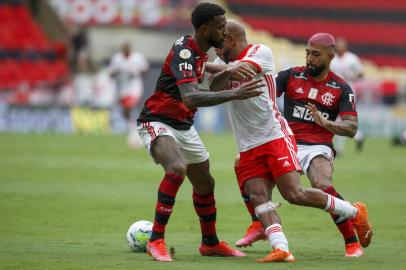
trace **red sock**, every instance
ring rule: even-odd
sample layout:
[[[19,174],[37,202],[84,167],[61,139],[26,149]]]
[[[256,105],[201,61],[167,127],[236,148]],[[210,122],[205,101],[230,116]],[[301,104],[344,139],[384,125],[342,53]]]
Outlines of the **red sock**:
[[[353,225],[351,220],[347,219],[344,219],[336,215],[331,214],[331,216],[334,222],[341,233],[342,234],[346,244],[356,242],[358,241],[356,236],[355,233]],[[340,199],[344,200],[342,196],[335,190],[333,186],[329,186],[326,190],[323,191],[331,195]]]
[[[201,229],[202,237],[202,242],[207,245],[211,246],[215,245],[219,242],[217,237],[215,223],[216,225],[216,210],[215,203],[214,194],[200,195],[193,191],[193,200],[194,208],[196,212],[199,217]]]
[[[167,173],[162,180],[159,187],[158,192],[158,197],[156,206],[155,217],[152,230],[152,234],[150,240],[151,241],[164,237],[165,229],[167,223],[169,219],[172,212],[175,201],[176,195],[184,179],[184,177],[171,173]]]

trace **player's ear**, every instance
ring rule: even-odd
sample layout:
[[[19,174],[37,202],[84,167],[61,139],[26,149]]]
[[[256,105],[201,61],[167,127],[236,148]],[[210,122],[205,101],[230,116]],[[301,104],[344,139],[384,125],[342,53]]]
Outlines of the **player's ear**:
[[[209,29],[207,25],[205,24],[201,25],[199,28],[199,32],[205,36],[208,36],[209,34]]]

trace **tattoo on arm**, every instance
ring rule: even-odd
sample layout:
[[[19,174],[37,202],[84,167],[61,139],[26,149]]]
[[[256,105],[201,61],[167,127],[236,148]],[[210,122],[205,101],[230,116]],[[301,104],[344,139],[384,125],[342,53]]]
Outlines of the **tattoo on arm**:
[[[337,135],[350,137],[354,137],[357,131],[358,127],[358,120],[357,116],[350,115],[346,115],[341,118],[341,121],[326,121],[325,125],[324,127],[330,131]]]

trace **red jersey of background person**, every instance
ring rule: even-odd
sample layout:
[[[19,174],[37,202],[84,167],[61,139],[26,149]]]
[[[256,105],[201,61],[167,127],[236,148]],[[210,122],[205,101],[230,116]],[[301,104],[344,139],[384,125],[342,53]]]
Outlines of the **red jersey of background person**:
[[[157,121],[164,123],[176,129],[183,130],[188,130],[194,122],[193,118],[197,109],[190,109],[183,103],[178,86],[183,83],[194,82],[199,83],[203,80],[205,63],[208,58],[207,54],[200,50],[197,43],[190,35],[186,35],[177,40],[169,52],[167,56],[158,79],[155,92],[146,102],[137,123]]]
[[[323,117],[334,122],[338,116],[349,115],[357,115],[354,95],[352,89],[344,80],[334,73],[330,71],[326,79],[320,82],[316,82],[311,76],[307,74],[306,67],[295,67],[279,72],[276,81],[278,96],[285,92],[284,103],[284,116],[287,120],[293,132],[298,144],[324,144],[333,147],[332,142],[334,134],[325,128],[320,126],[314,122],[309,110],[304,106],[308,103],[313,103],[321,113]]]

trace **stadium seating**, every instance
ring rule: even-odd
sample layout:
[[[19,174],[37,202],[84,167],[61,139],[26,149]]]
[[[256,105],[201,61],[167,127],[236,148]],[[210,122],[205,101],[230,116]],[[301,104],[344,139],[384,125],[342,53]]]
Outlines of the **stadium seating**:
[[[0,21],[1,25],[0,30],[0,90],[13,90],[23,83],[27,84],[32,87],[41,83],[48,83],[57,81],[65,76],[69,73],[68,67],[62,59],[58,59],[58,52],[60,44],[50,41],[45,35],[42,29],[34,20],[28,9],[19,1],[0,1]]]
[[[288,1],[282,0],[227,0],[230,9],[255,29],[264,30],[280,37],[285,37],[298,42],[305,42],[314,32],[329,32],[336,36],[344,37],[349,41],[350,49],[365,59],[369,59],[379,65],[406,67],[406,1],[400,0],[350,0],[332,1],[316,0],[310,1],[292,0]]]

